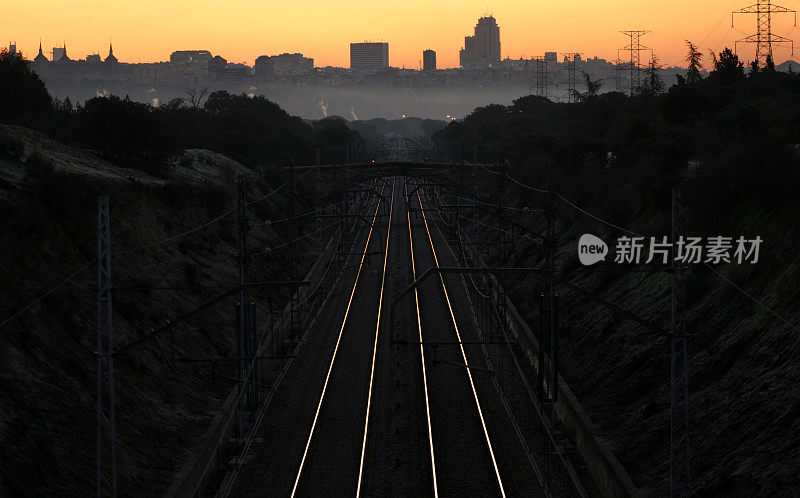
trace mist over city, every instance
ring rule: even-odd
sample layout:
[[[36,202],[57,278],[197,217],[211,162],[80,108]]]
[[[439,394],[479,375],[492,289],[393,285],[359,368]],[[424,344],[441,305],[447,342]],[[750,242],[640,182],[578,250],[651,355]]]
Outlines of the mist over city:
[[[223,90],[236,94],[262,95],[279,104],[289,112],[308,119],[316,119],[337,115],[349,120],[411,116],[448,121],[463,117],[476,107],[489,103],[507,105],[520,96],[535,94],[560,102],[572,102],[577,94],[586,91],[586,78],[603,83],[600,92],[625,91],[642,83],[632,78],[631,67],[648,67],[663,82],[673,82],[683,68],[663,66],[653,51],[640,43],[636,49],[622,48],[615,60],[606,60],[596,56],[588,57],[577,52],[565,54],[549,51],[535,57],[513,59],[502,56],[501,28],[493,16],[479,18],[471,34],[464,37],[463,48],[458,52],[459,68],[442,68],[437,65],[437,52],[431,49],[420,50],[418,67],[392,66],[389,42],[354,42],[350,44],[350,67],[316,67],[312,54],[288,53],[261,55],[251,65],[229,62],[223,54],[213,54],[207,50],[176,50],[170,56],[169,61],[149,63],[129,63],[119,60],[111,43],[107,54],[69,55],[66,43],[45,50],[40,42],[38,54],[32,59],[32,70],[41,77],[55,97],[76,103],[107,94],[126,95],[137,101],[159,105],[192,92]],[[628,42],[629,33],[619,33],[620,43]],[[786,61],[778,70],[787,70],[794,62]]]

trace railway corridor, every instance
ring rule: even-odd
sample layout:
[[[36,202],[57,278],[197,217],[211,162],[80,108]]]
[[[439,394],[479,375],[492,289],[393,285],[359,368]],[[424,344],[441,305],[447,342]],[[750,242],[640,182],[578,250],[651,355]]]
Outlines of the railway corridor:
[[[481,339],[463,280],[457,275],[429,277],[390,314],[391,303],[418,277],[431,267],[458,265],[429,210],[428,195],[410,178],[395,177],[379,180],[375,189],[381,193],[368,208],[368,221],[361,229],[337,289],[311,327],[268,406],[255,444],[242,465],[231,494],[237,496],[530,496],[546,494],[494,381],[494,375],[478,343]]]

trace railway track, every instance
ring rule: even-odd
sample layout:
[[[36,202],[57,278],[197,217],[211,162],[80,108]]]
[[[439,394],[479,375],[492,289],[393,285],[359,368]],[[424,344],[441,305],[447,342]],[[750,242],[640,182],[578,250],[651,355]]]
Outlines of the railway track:
[[[362,244],[350,278],[340,279],[341,288],[323,311],[266,411],[260,435],[262,443],[243,463],[234,494],[238,496],[524,496],[549,495],[533,471],[527,450],[493,380],[495,373],[480,348],[482,338],[476,320],[472,317],[463,280],[441,276],[415,287],[413,301],[409,298],[392,325],[385,307],[408,285],[430,268],[455,264],[444,240],[431,226],[425,195],[405,178],[385,178],[369,222],[363,227]]]

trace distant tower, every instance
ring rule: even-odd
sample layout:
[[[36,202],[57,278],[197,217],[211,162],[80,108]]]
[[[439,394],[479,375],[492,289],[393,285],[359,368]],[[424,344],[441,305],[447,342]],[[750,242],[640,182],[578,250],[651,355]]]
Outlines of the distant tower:
[[[34,58],[33,62],[37,64],[40,64],[49,62],[49,61],[43,53],[41,39],[40,42],[38,55]]]
[[[757,0],[756,4],[737,10],[732,12],[732,21],[731,26],[733,29],[733,15],[738,13],[757,14],[757,33],[735,41],[735,48],[740,43],[756,43],[756,51],[755,58],[760,64],[765,65],[767,56],[772,56],[773,44],[786,43],[790,43],[793,50],[793,40],[776,34],[772,33],[771,28],[771,13],[795,13],[795,11],[781,6],[772,5],[771,0]],[[796,13],[795,15],[795,26],[796,24]]]
[[[466,69],[478,69],[491,67],[497,65],[501,60],[500,30],[494,17],[490,16],[480,18],[474,30],[474,35],[465,37],[464,47],[460,52],[460,66]]]
[[[437,69],[436,52],[430,49],[423,51],[423,71],[428,72],[435,72]]]
[[[16,43],[14,42],[10,42],[9,48],[9,52],[12,56],[16,54]]]
[[[109,55],[105,58],[104,62],[110,64],[114,64],[118,63],[118,59],[114,56],[113,51],[113,46],[110,42],[109,51]]]

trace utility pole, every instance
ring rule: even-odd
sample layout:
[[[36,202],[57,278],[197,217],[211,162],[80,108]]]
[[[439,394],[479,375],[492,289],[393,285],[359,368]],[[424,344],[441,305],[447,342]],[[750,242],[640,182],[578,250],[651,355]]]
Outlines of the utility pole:
[[[792,55],[794,55],[793,48],[793,40],[773,33],[771,30],[771,15],[774,13],[791,13],[795,14],[794,26],[797,26],[796,11],[783,7],[772,4],[771,0],[756,0],[756,3],[747,7],[731,12],[731,28],[734,28],[734,14],[756,14],[757,20],[757,32],[753,34],[740,39],[735,42],[735,51],[740,43],[755,43],[756,47],[755,60],[764,67],[767,57],[772,56],[773,50],[773,44],[786,43],[790,43],[792,48]]]
[[[670,496],[691,496],[691,458],[689,430],[690,403],[688,386],[689,366],[686,325],[685,281],[685,263],[678,259],[677,245],[683,234],[682,218],[683,210],[681,190],[676,189],[672,191],[672,231],[671,268],[672,280],[671,308],[670,393]]]
[[[480,253],[480,231],[478,208],[479,189],[478,186],[478,146],[475,144],[473,151],[473,192],[474,204],[472,216],[473,216],[473,224],[476,230],[476,254]]]
[[[247,346],[249,335],[248,327],[249,321],[248,317],[249,303],[249,291],[246,285],[247,281],[248,258],[247,253],[247,233],[248,229],[246,211],[246,191],[245,178],[242,174],[237,177],[238,197],[237,207],[238,229],[238,246],[239,302],[237,307],[238,319],[238,383],[238,396],[239,414],[238,435],[239,441],[243,441],[245,430],[245,413],[248,389],[248,382],[245,378],[247,370],[246,365],[246,358],[251,348]]]
[[[546,228],[547,246],[547,285],[548,345],[550,359],[548,372],[549,382],[549,395],[547,400],[552,402],[552,409],[555,410],[555,403],[557,399],[558,354],[557,299],[555,292],[555,257],[556,253],[555,230],[555,211],[553,199],[554,194],[553,190],[554,184],[552,162],[548,160],[547,171],[547,224]],[[556,417],[552,416],[553,424]]]
[[[629,91],[631,96],[638,92],[641,87],[641,52],[651,50],[650,48],[641,44],[641,37],[650,32],[649,31],[635,30],[620,31],[623,34],[630,37],[630,43],[619,51],[630,52],[630,87]]]
[[[106,360],[108,376],[109,414],[108,418],[111,468],[111,480],[112,496],[116,497],[118,493],[118,483],[115,410],[114,352],[112,310],[111,274],[110,219],[109,196],[103,195],[98,197],[98,310],[97,365],[97,457],[96,493],[98,498],[102,496],[103,476],[103,462],[104,458],[103,443],[104,410],[103,399],[103,361]]]
[[[297,222],[296,199],[297,194],[296,185],[296,166],[293,158],[290,167],[289,191],[290,199],[290,239],[289,243],[290,261],[290,281],[299,281],[299,257],[297,244],[298,232]],[[296,292],[291,291],[290,304],[290,336],[292,341],[294,341],[296,332],[295,325],[296,318],[299,312],[296,307],[299,303],[299,299]],[[299,329],[299,317],[297,325]]]
[[[498,235],[499,239],[498,250],[498,255],[497,266],[506,266],[506,247],[508,240],[505,228],[506,207],[505,184],[505,174],[504,167],[505,157],[502,153],[499,168],[498,188],[499,192],[498,199],[499,208],[498,227]]]
[[[567,98],[567,102],[571,103],[576,101],[577,99],[576,89],[577,63],[580,53],[565,53],[566,60],[567,90],[568,93]]]
[[[320,150],[317,148],[315,156],[316,181],[315,190],[315,237],[314,239],[315,251],[320,254],[322,250],[322,229],[321,206],[322,198],[321,175]]]

